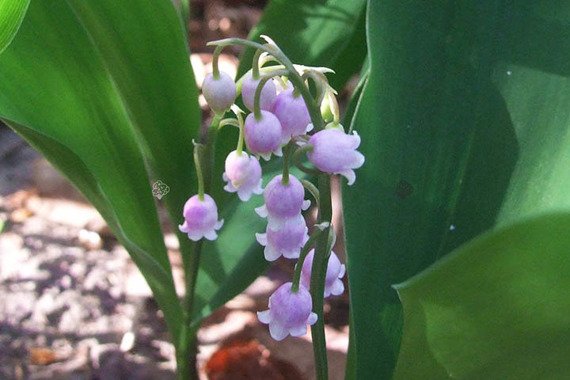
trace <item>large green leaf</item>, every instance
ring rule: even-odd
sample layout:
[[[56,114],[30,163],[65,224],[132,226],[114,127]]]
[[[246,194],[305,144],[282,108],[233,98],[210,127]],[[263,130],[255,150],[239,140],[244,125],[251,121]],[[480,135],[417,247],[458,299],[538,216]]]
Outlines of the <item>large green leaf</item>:
[[[25,15],[30,2],[30,0],[0,0],[0,53],[11,43],[19,28]]]
[[[394,379],[440,379],[449,378],[474,379],[565,379],[570,371],[570,318],[570,298],[567,293],[570,288],[570,233],[570,213],[541,216],[485,235],[467,244],[432,267],[403,284],[397,286],[405,312],[401,351]]]
[[[402,310],[396,293],[390,285],[407,279],[452,250],[487,230],[517,222],[538,214],[570,209],[570,133],[570,84],[567,67],[570,56],[567,39],[558,37],[568,35],[569,3],[478,1],[456,2],[388,1],[369,1],[367,33],[371,71],[355,117],[354,127],[362,136],[361,150],[368,160],[358,172],[356,184],[344,192],[348,263],[354,333],[351,345],[355,351],[352,377],[385,379],[391,377],[399,349],[402,324]]]
[[[181,309],[176,297],[169,263],[162,237],[141,150],[137,144],[132,124],[130,111],[100,57],[93,48],[90,38],[66,2],[51,0],[33,1],[20,31],[12,44],[0,57],[0,80],[3,84],[0,93],[0,116],[9,120],[13,128],[27,138],[57,164],[94,203],[129,251],[148,281],[164,313],[173,337],[178,335]]]
[[[329,67],[336,71],[336,75],[330,75],[331,85],[340,90],[352,74],[358,73],[364,59],[366,52],[364,20],[366,0],[354,0],[350,1],[338,0],[273,0],[268,4],[260,21],[250,34],[250,39],[257,39],[261,35],[267,35],[273,39],[294,63]],[[254,51],[248,48],[242,56],[240,68],[241,73],[245,72],[251,65]]]
[[[135,6],[127,1],[106,0],[91,2],[76,0],[68,0],[101,56],[105,67],[118,89],[148,163],[153,181],[160,180],[171,187],[164,199],[174,222],[182,218],[181,211],[185,202],[196,188],[192,157],[192,139],[197,137],[200,124],[200,112],[197,101],[197,90],[189,62],[184,33],[171,2],[162,0],[153,2],[152,6]],[[191,254],[187,237],[179,232],[182,252]]]

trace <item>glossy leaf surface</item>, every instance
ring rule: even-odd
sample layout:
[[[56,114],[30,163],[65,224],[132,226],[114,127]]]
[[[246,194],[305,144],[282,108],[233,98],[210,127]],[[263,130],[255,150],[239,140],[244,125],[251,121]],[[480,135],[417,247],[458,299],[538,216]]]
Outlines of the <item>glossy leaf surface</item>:
[[[567,252],[570,245],[570,213],[543,216],[487,234],[467,244],[424,272],[397,287],[404,306],[404,332],[401,351],[394,379],[424,378],[429,379],[460,378],[465,379],[536,379],[541,378],[564,379],[570,371],[568,356],[570,349],[570,299],[567,292],[570,287],[570,257]]]
[[[368,11],[368,42],[371,71],[357,111],[354,127],[362,137],[361,149],[368,161],[357,173],[356,185],[344,191],[345,212],[355,351],[352,378],[391,378],[400,346],[402,311],[397,295],[390,285],[405,280],[456,248],[486,231],[519,222],[543,213],[569,209],[570,159],[570,85],[567,68],[570,56],[567,22],[570,18],[570,7],[561,1],[555,4],[494,1],[490,2],[430,3],[419,1],[370,1]]]

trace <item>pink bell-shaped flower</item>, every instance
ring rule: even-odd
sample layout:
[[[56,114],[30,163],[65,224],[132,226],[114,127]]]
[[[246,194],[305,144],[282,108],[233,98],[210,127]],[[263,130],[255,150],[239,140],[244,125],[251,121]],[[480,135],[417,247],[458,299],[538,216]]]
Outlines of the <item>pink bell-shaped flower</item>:
[[[268,217],[269,223],[274,229],[286,219],[298,216],[302,210],[306,210],[310,205],[310,200],[304,200],[304,188],[301,182],[293,175],[289,173],[289,180],[288,184],[283,184],[282,175],[278,175],[271,180],[267,185],[264,191],[264,196],[265,204],[254,210],[262,217]]]
[[[254,111],[254,101],[255,93],[260,82],[260,79],[253,79],[251,70],[245,74],[242,83],[242,97],[244,104],[250,111]],[[276,87],[273,80],[269,79],[264,85],[261,91],[260,98],[260,107],[262,110],[271,111],[276,98]]]
[[[341,263],[336,254],[332,250],[328,261],[325,282],[324,297],[328,297],[331,295],[338,296],[344,292],[344,285],[341,279],[345,274],[345,265]],[[309,252],[304,261],[301,273],[301,284],[308,289],[310,288],[311,274],[314,255],[314,249]]]
[[[231,193],[236,192],[241,201],[247,201],[251,198],[252,194],[259,194],[263,193],[261,176],[262,172],[261,167],[257,158],[244,152],[240,154],[236,151],[230,152],[225,161],[225,171],[222,177],[227,183],[223,189]]]
[[[219,78],[215,79],[212,73],[206,75],[202,85],[202,92],[210,108],[216,113],[222,113],[231,107],[235,100],[236,96],[236,86],[232,78],[227,74],[223,72],[219,72]]]
[[[218,220],[218,215],[217,206],[214,200],[208,194],[204,194],[204,199],[200,200],[199,195],[192,196],[184,205],[183,215],[185,220],[183,224],[179,226],[179,231],[186,233],[191,240],[197,241],[203,238],[210,240],[214,240],[218,237],[216,231],[220,229],[223,224],[223,220]]]
[[[317,314],[312,311],[312,299],[310,293],[301,284],[297,292],[292,292],[292,282],[287,282],[279,287],[269,298],[269,308],[268,310],[257,313],[259,321],[269,325],[269,330],[273,339],[280,341],[289,335],[296,337],[305,335],[307,331],[307,325],[313,325],[317,320]]]
[[[332,174],[340,174],[347,178],[349,186],[355,182],[356,177],[353,169],[357,169],[363,165],[365,160],[364,156],[355,149],[360,145],[361,139],[357,134],[350,135],[339,129],[326,129],[318,132],[311,136],[309,143],[314,147],[307,155],[309,159],[320,171]]]
[[[280,122],[275,116],[275,115],[268,111],[261,110],[261,117],[258,121],[255,117],[254,113],[250,113],[245,120],[244,131],[244,138],[248,149],[251,153],[259,155],[268,161],[272,152],[273,153],[278,156],[282,156],[281,145],[281,135],[282,131]]]
[[[283,256],[289,259],[294,259],[298,258],[301,250],[308,238],[308,229],[305,220],[300,213],[295,217],[286,220],[278,229],[273,229],[271,225],[267,226],[266,233],[260,234],[256,234],[257,241],[263,246],[265,246],[264,253],[266,261],[274,261]]]
[[[273,112],[280,122],[282,127],[282,139],[281,143],[285,144],[294,136],[304,135],[308,131],[311,121],[308,109],[302,96],[299,95],[295,96],[293,89],[288,89],[278,94],[273,107]]]

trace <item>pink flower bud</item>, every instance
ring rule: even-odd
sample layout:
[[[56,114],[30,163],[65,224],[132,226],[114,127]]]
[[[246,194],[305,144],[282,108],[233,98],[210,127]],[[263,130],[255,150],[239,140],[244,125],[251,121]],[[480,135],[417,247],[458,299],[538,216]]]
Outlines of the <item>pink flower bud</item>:
[[[271,112],[262,110],[261,113],[261,118],[257,120],[252,112],[246,117],[244,128],[246,146],[251,153],[259,155],[267,160],[270,158],[271,152],[278,156],[282,155],[280,144],[281,142],[281,125],[279,121]]]
[[[243,152],[239,155],[236,151],[232,151],[227,157],[225,161],[225,171],[223,174],[223,178],[227,183],[223,190],[233,193],[237,192],[239,198],[243,201],[247,201],[251,198],[252,194],[261,194],[263,190],[261,186],[262,182],[261,176],[262,172],[258,159]]]
[[[356,133],[349,135],[338,129],[326,129],[313,134],[308,142],[314,147],[307,155],[309,159],[320,171],[333,174],[340,174],[347,178],[349,186],[355,182],[355,174],[353,169],[357,169],[363,165],[365,160],[364,156],[356,150],[360,144],[360,138]]]
[[[293,90],[291,89],[282,92],[278,95],[274,103],[273,112],[280,122],[282,126],[282,144],[286,144],[292,137],[306,134],[308,126],[311,122],[309,113],[303,97],[299,95],[295,97]]]
[[[256,234],[257,241],[265,247],[264,252],[265,259],[268,261],[274,261],[283,256],[289,259],[293,259],[298,258],[301,250],[308,238],[308,229],[305,220],[301,214],[296,215],[298,216],[286,220],[279,228],[274,229],[269,224],[264,234]]]
[[[212,110],[217,113],[222,113],[231,107],[235,100],[236,96],[236,86],[232,78],[227,74],[223,72],[220,72],[219,78],[215,79],[212,73],[206,75],[202,85],[202,91],[205,99]]]
[[[189,238],[194,241],[197,241],[204,237],[209,240],[215,240],[217,236],[216,230],[219,230],[223,224],[223,220],[218,220],[218,213],[216,204],[212,198],[207,194],[204,194],[204,199],[200,200],[198,195],[194,195],[185,203],[183,213],[185,220],[183,224],[179,226],[180,231],[188,234]]]
[[[283,184],[281,175],[274,177],[267,185],[264,191],[264,196],[265,204],[257,209],[256,207],[256,212],[262,217],[268,217],[270,226],[271,224],[274,229],[286,219],[298,216],[302,210],[306,210],[310,205],[310,200],[304,200],[304,189],[302,183],[293,175],[289,173],[289,180],[288,184]]]
[[[255,93],[260,82],[260,79],[253,79],[251,70],[245,74],[242,83],[242,97],[244,104],[250,111],[254,111],[254,101]],[[271,111],[276,98],[276,88],[274,82],[270,78],[264,85],[261,91],[260,98],[260,107],[262,110]]]
[[[335,253],[331,252],[328,262],[325,280],[325,284],[324,297],[329,297],[331,294],[337,296],[344,292],[344,285],[341,279],[345,274],[345,265],[341,263]],[[314,255],[314,249],[309,252],[304,261],[301,273],[301,282],[308,290],[310,287],[312,266]]]
[[[316,313],[312,312],[312,299],[310,294],[301,284],[297,292],[292,292],[292,282],[287,282],[279,287],[269,298],[269,309],[258,313],[258,319],[265,324],[269,324],[269,330],[273,339],[280,341],[289,335],[296,337],[305,335],[307,331],[307,324],[312,325],[317,322],[317,317]]]

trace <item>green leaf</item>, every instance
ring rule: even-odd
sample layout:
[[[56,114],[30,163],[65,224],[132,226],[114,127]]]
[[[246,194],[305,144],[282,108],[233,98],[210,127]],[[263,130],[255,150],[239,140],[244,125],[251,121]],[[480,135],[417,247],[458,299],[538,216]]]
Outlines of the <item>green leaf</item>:
[[[101,57],[105,67],[117,88],[150,170],[152,182],[160,180],[170,187],[170,191],[163,199],[169,211],[174,225],[182,219],[182,210],[185,202],[195,191],[195,176],[192,157],[193,151],[192,139],[198,136],[201,114],[197,101],[197,91],[182,26],[170,1],[161,0],[145,6],[135,6],[127,1],[106,0],[87,2],[80,0],[68,0]],[[178,233],[182,252],[191,255],[190,244],[185,234]]]
[[[0,96],[0,116],[10,121],[13,128],[27,138],[57,165],[88,197],[106,218],[110,226],[129,252],[143,273],[164,313],[169,329],[174,337],[178,336],[182,312],[175,291],[170,268],[142,155],[133,130],[131,109],[117,87],[100,56],[95,51],[88,35],[66,2],[51,0],[33,1],[20,31],[12,44],[0,57],[0,80],[3,84]]]
[[[570,107],[570,83],[565,65],[555,66],[555,62],[570,62],[568,39],[558,38],[568,32],[561,20],[570,20],[570,6],[564,2],[547,7],[539,3],[515,2],[508,6],[499,1],[484,2],[474,1],[437,3],[389,0],[368,3],[368,45],[371,71],[352,125],[362,137],[361,151],[366,155],[366,163],[357,173],[356,185],[344,190],[344,202],[353,324],[356,367],[354,378],[390,379],[398,355],[402,322],[402,310],[396,293],[390,285],[407,279],[459,246],[488,230],[509,225],[543,213],[570,210],[570,170]],[[551,26],[559,33],[549,33]]]
[[[267,35],[273,39],[293,62],[305,65],[324,66],[334,69],[336,74],[328,76],[332,86],[340,90],[350,76],[359,72],[366,53],[364,22],[366,1],[362,0],[345,1],[341,0],[331,0],[324,2],[320,0],[273,0],[268,4],[260,21],[249,35],[249,39],[258,39],[260,35]],[[245,72],[251,65],[254,51],[248,48],[241,58],[240,73]]]
[[[27,11],[30,1],[31,0],[0,0],[0,55],[11,42],[18,31]]]
[[[542,216],[489,233],[465,245],[432,267],[397,287],[405,311],[402,347],[394,379],[439,379],[450,378],[473,379],[536,379],[540,378],[559,379],[566,378],[570,370],[568,355],[570,351],[570,299],[567,292],[570,287],[570,258],[568,254],[570,245],[570,212]]]

